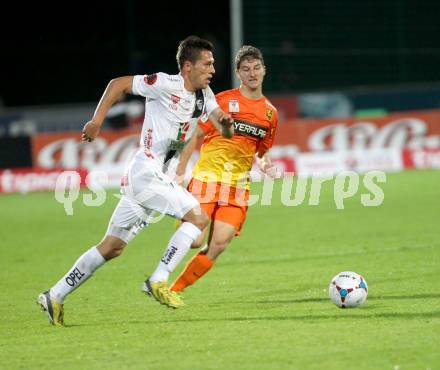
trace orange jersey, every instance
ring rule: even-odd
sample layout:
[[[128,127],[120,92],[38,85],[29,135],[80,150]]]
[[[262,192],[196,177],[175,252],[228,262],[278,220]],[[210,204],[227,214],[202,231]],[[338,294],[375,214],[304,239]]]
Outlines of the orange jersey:
[[[234,125],[235,133],[231,139],[223,138],[208,119],[205,123],[199,119],[199,125],[206,133],[200,153],[200,157],[193,170],[193,177],[203,182],[221,182],[236,186],[240,184],[248,185],[248,174],[252,167],[253,157],[257,152],[261,156],[272,146],[278,121],[278,114],[276,109],[265,97],[254,100],[242,96],[239,89],[232,89],[217,94],[216,98],[219,105],[225,112],[229,112],[235,120]]]

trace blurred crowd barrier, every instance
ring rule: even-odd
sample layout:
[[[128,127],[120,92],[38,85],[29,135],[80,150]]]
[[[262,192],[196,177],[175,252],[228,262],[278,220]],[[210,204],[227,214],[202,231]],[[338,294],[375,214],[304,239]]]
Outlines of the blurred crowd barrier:
[[[274,146],[270,153],[280,170],[300,176],[335,174],[347,170],[362,173],[373,170],[398,171],[408,168],[440,168],[440,90],[432,86],[424,89],[420,87],[404,90],[386,90],[343,93],[339,92],[275,96],[269,98],[280,111],[280,121]],[[93,171],[106,172],[106,187],[118,187],[125,164],[139,145],[139,135],[143,117],[143,108],[137,103],[114,107],[99,137],[92,143],[80,142],[80,133],[83,125],[93,113],[94,105],[36,108],[10,111],[0,116],[0,192],[22,192],[53,189],[58,175],[64,170],[78,170],[85,184],[87,175]],[[199,153],[195,153],[192,162],[197,159]]]

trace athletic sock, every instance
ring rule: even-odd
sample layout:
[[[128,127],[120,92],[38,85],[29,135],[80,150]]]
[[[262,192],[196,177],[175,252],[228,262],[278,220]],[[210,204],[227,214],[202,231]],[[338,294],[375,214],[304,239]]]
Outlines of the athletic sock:
[[[96,247],[91,248],[86,252],[80,256],[73,266],[50,290],[50,296],[61,304],[64,302],[65,297],[86,281],[105,261],[105,260]]]
[[[200,235],[202,231],[192,223],[188,222],[183,222],[173,235],[170,240],[164,254],[161,259],[156,269],[150,278],[150,281],[155,282],[168,280],[169,275],[181,261],[187,253],[194,240]]]
[[[202,253],[206,254],[208,250],[208,245],[206,242],[200,249],[200,253]]]
[[[205,274],[210,270],[214,263],[204,252],[198,252],[189,262],[183,271],[172,285],[170,290],[174,291],[179,292],[183,290],[188,286],[193,284]]]

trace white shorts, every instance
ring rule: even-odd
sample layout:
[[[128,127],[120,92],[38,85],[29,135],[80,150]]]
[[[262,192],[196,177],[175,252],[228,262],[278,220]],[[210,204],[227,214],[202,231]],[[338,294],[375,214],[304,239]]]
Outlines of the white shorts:
[[[150,223],[149,220],[150,214],[152,217],[155,211],[147,210],[127,197],[126,196],[122,196],[111,217],[106,234],[117,237],[122,240],[127,244],[146,226]]]
[[[127,183],[122,189],[123,194],[145,208],[149,209],[181,219],[189,211],[195,207],[200,206],[195,197],[183,187],[179,185],[155,166],[147,166],[144,161],[134,161],[130,167],[127,176]]]
[[[193,208],[200,205],[194,196],[167,176],[163,172],[152,169],[148,169],[134,162],[129,171],[127,177],[128,183],[121,190],[123,194],[111,218],[107,232],[108,235],[116,236],[128,243],[142,228],[151,223],[157,222],[166,214],[180,219]]]

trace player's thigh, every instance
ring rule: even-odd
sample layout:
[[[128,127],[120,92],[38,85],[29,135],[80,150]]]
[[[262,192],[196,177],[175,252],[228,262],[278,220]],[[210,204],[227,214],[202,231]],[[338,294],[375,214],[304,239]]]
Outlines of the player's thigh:
[[[203,230],[201,235],[193,242],[192,247],[193,248],[197,248],[203,245],[210,229],[210,225],[208,222],[208,224]],[[200,206],[206,214],[209,219],[210,220],[217,206],[217,203],[201,203]]]
[[[149,172],[141,175],[132,177],[132,184],[129,189],[129,196],[145,208],[154,210],[180,219],[191,210],[199,206],[198,202],[192,194],[172,180],[165,174],[157,172]]]
[[[110,220],[106,234],[106,236],[110,236],[121,239],[126,245],[130,241],[149,223],[149,219],[153,216],[154,212],[152,210],[146,209],[142,206],[138,204],[133,200],[126,196],[123,196],[120,200],[115,209]]]
[[[205,182],[192,178],[188,185],[188,189],[195,198],[202,204],[217,204],[220,189],[220,185],[215,182]]]
[[[212,215],[212,223],[211,231],[210,246],[217,247],[222,249],[226,248],[227,244],[232,240],[234,236],[238,234],[245,220],[246,214],[246,209],[243,207],[238,207],[230,205],[222,205],[217,207],[215,211]]]
[[[246,219],[247,207],[239,207],[228,204],[226,205],[221,205],[217,207],[215,211],[212,215],[212,220],[224,222],[225,223],[231,225],[235,228],[237,237],[240,233],[240,231]]]
[[[213,220],[212,230],[211,235],[210,245],[217,245],[221,247],[226,247],[230,242],[236,234],[237,230],[235,226],[229,223],[223,221],[217,220]]]
[[[237,230],[234,226],[228,223],[221,221],[217,220],[213,220],[211,236],[208,246],[207,257],[212,260],[216,260],[221,253],[227,248],[229,244],[236,234]]]

